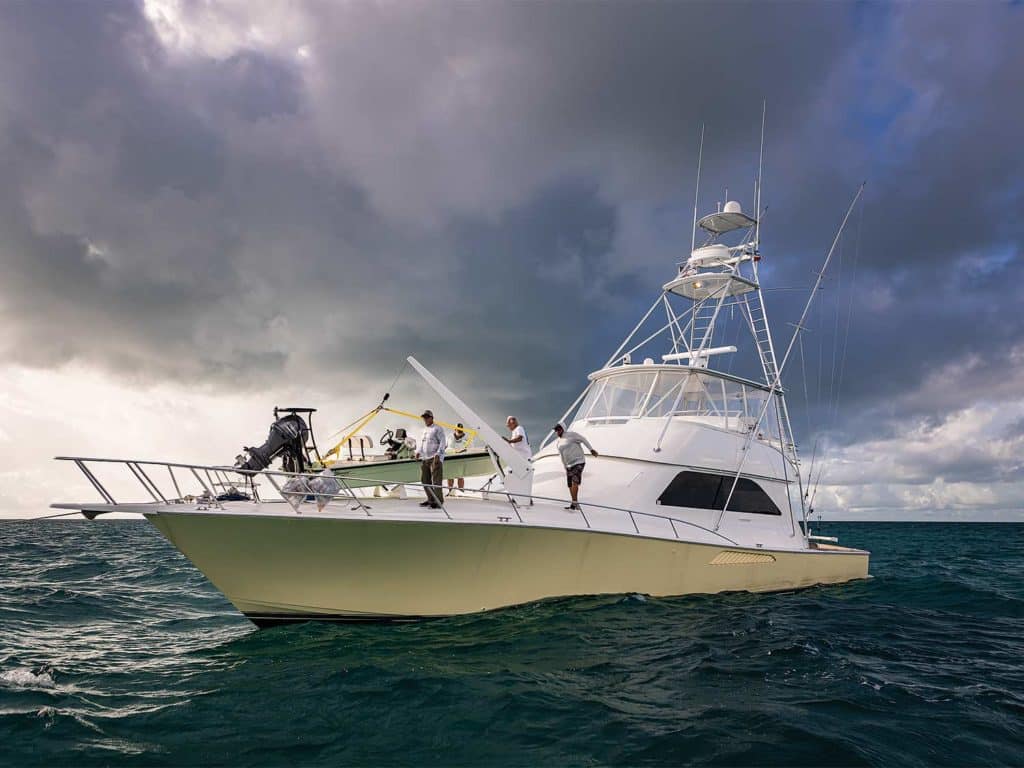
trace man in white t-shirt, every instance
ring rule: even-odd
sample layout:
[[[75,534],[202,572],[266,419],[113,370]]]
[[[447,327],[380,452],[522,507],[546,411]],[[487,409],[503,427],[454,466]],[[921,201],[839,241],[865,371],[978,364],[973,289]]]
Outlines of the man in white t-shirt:
[[[574,431],[567,431],[563,423],[559,422],[552,428],[558,439],[556,446],[566,470],[567,484],[570,492],[571,500],[570,505],[565,509],[574,510],[579,510],[578,494],[585,465],[584,445],[588,449],[592,456],[598,457],[598,453],[584,436]]]
[[[460,422],[456,426],[452,434],[449,438],[446,455],[466,453],[468,449],[469,440],[462,423]],[[448,496],[454,495],[454,484],[457,479],[459,492],[463,492],[465,487],[465,480],[463,476],[447,478],[448,490]]]
[[[530,460],[532,456],[532,450],[525,429],[519,424],[518,419],[514,416],[509,416],[505,422],[510,432],[510,436],[504,438],[516,451],[526,459]]]

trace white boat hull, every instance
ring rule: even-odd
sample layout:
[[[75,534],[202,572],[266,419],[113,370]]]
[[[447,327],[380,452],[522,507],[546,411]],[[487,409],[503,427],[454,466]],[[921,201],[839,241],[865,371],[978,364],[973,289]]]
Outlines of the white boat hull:
[[[791,550],[750,549],[593,530],[512,524],[358,518],[161,511],[146,513],[147,518],[220,589],[237,608],[259,626],[310,620],[359,621],[397,621],[475,613],[552,597],[625,593],[667,596],[730,591],[768,592],[839,583],[868,576],[868,552],[842,548]]]

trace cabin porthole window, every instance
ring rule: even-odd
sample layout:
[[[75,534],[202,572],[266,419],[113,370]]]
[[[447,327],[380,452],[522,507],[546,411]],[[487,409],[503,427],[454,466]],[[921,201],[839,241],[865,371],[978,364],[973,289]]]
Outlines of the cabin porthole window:
[[[658,504],[669,506],[714,510],[721,511],[725,506],[735,476],[686,470],[677,474],[657,499]],[[760,485],[750,478],[740,476],[729,502],[729,512],[752,514],[782,515],[780,510]]]

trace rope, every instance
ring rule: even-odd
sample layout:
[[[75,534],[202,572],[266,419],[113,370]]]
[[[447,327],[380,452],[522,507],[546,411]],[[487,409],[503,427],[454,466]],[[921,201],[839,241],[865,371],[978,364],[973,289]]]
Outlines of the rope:
[[[406,360],[394,378],[390,386],[384,395],[384,397],[381,402],[381,406],[390,396],[390,392],[394,390],[396,384],[409,365],[408,360]]]
[[[851,282],[844,337],[843,347],[841,356],[839,377],[836,396],[837,402],[844,378],[850,328],[852,324],[852,316],[854,305],[854,297],[860,249],[864,206],[862,199],[858,216],[858,226],[855,244],[855,252],[853,260]]]
[[[834,430],[838,415],[838,403],[845,375],[849,336],[853,312],[857,270],[859,263],[859,259],[864,212],[864,204],[862,199],[859,206],[857,231],[855,241],[855,251],[851,268],[852,274],[850,284],[843,343],[840,357],[839,374],[836,383],[834,398],[830,404],[831,412],[831,429]],[[823,461],[816,480],[814,484],[810,502],[812,506],[822,478],[829,467],[831,461]],[[839,298],[837,294],[837,331],[839,312]],[[838,337],[835,343],[838,347]]]
[[[801,367],[804,398],[804,410],[807,423],[807,434],[809,438],[811,433],[810,410],[810,403],[809,392],[807,384],[807,379],[804,348],[802,334],[799,340],[799,348]]]
[[[340,428],[333,433],[328,435],[327,439],[329,440],[340,434],[344,433],[356,425],[365,418],[369,414],[364,414],[348,424]],[[372,413],[372,411],[368,413]]]
[[[82,514],[81,509],[62,513],[45,515],[31,518],[24,518],[24,520],[30,521],[34,521],[64,517]]]
[[[390,396],[390,392],[393,390],[399,379],[408,366],[408,361],[405,361],[394,378],[389,388],[385,392],[378,408],[383,406]],[[370,414],[364,414],[351,422],[338,429],[327,437],[328,441],[340,434],[346,433],[366,418]],[[373,413],[374,411],[368,412]]]
[[[835,387],[837,355],[839,332],[843,258],[845,238],[841,238],[839,244],[837,277],[834,306],[835,310],[833,339],[832,356],[829,386],[829,396],[827,405],[829,410],[827,418],[830,429],[834,427],[836,408],[834,391]]]

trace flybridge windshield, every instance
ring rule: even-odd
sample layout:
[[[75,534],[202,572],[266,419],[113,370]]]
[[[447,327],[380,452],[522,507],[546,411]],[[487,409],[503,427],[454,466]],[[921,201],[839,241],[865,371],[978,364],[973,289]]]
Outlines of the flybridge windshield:
[[[722,420],[722,426],[729,429],[748,430],[754,424],[768,394],[763,389],[723,378],[705,370],[679,366],[670,366],[653,370],[626,369],[602,376],[591,384],[590,390],[576,414],[576,419],[595,423],[633,419],[678,416],[716,417]],[[762,431],[768,432],[775,419],[772,403],[762,423]]]

